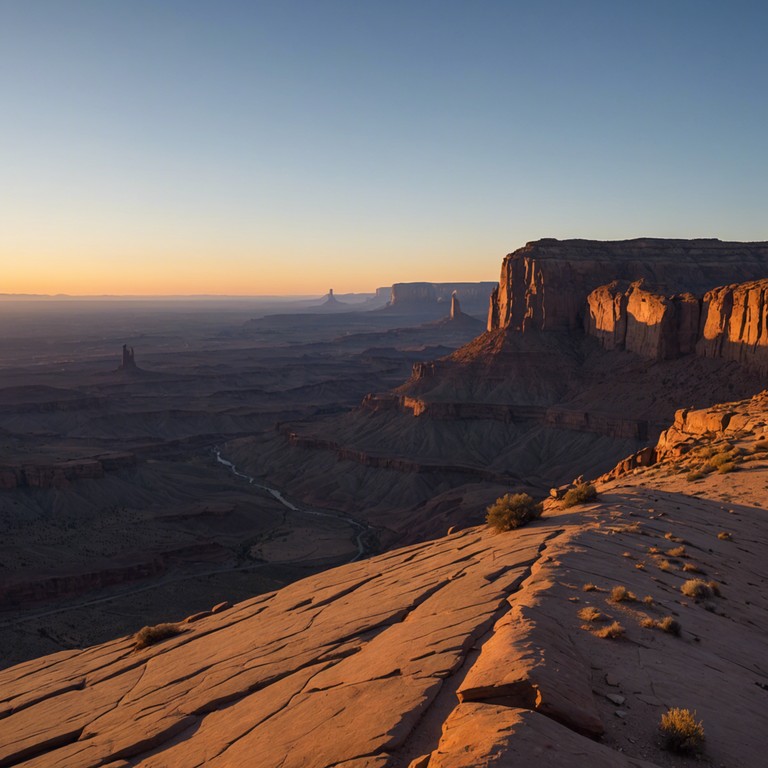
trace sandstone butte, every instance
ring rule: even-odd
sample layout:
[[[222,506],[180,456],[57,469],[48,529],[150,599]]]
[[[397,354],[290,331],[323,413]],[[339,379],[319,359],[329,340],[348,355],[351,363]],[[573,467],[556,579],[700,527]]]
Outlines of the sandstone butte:
[[[627,465],[599,481],[597,500],[566,509],[555,499],[547,501],[543,518],[518,531],[496,534],[484,527],[471,528],[328,571],[236,605],[189,618],[177,635],[137,652],[132,637],[40,658],[0,672],[0,765],[30,768],[246,766],[293,768],[536,766],[645,767],[693,764],[659,749],[656,724],[668,706],[695,710],[707,733],[701,765],[750,768],[764,765],[768,664],[768,604],[765,566],[768,526],[764,503],[768,474],[768,392],[746,400],[697,411],[681,410],[642,466]],[[607,623],[583,621],[578,611],[591,607],[625,627],[623,637],[602,640],[597,631]],[[699,601],[683,595],[680,588],[690,577],[716,582],[719,594]],[[680,637],[647,625],[668,616],[680,622]],[[613,587],[624,586],[638,599],[616,603],[609,599]]]

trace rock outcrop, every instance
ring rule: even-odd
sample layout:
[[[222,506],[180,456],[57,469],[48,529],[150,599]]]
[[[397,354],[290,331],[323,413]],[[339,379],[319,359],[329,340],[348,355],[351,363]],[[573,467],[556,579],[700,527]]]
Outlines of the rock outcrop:
[[[559,330],[580,329],[584,321],[584,308],[589,294],[598,287],[616,280],[636,281],[644,280],[648,286],[663,293],[703,293],[720,285],[768,277],[768,242],[749,243],[725,242],[713,239],[675,240],[641,238],[627,241],[556,240],[547,239],[531,242],[504,258],[498,289],[492,294],[488,318],[488,330],[504,329],[519,330]]]
[[[122,350],[122,354],[121,363],[117,370],[124,371],[131,371],[136,370],[135,355],[134,348],[123,343]]]
[[[594,290],[588,295],[585,329],[588,334],[597,338],[605,349],[628,350],[652,360],[674,359],[693,352],[704,357],[732,360],[763,372],[768,372],[768,278],[745,283],[714,288],[699,298],[689,293],[668,296],[646,289],[642,282],[628,284],[617,281]]]
[[[700,339],[697,345],[697,352],[706,357],[720,357],[740,362],[759,368],[763,373],[768,372],[768,279],[716,288],[704,295],[704,321]]]

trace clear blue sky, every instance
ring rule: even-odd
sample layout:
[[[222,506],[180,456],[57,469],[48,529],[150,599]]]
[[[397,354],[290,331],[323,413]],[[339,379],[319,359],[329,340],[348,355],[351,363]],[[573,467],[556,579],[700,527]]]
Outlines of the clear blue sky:
[[[368,290],[400,280],[496,280],[502,255],[538,237],[716,236],[725,239],[768,239],[768,3],[706,0],[593,0],[502,2],[431,0],[229,2],[225,0],[0,0],[0,237],[0,292],[139,293],[321,293],[327,290]]]

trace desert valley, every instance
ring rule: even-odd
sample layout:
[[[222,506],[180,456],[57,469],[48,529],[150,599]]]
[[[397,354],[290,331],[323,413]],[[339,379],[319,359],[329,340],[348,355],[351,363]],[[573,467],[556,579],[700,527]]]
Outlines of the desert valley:
[[[768,243],[646,238],[617,241],[539,239],[504,257],[498,282],[399,283],[368,293],[320,298],[127,300],[0,299],[0,648],[0,766],[419,768],[490,766],[762,766],[768,689],[768,603],[764,562],[768,548]],[[525,527],[500,531],[486,523],[487,508],[508,493],[541,505]],[[674,707],[695,712],[705,736],[676,750],[659,733],[659,718]]]

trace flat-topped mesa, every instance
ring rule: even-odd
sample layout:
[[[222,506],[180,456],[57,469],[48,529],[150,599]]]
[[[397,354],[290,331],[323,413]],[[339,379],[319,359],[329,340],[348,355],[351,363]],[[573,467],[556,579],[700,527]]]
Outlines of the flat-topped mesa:
[[[440,283],[422,282],[396,283],[392,285],[389,305],[398,308],[424,308],[433,307],[438,304],[450,301],[454,292],[459,292],[465,305],[465,309],[471,312],[484,312],[492,292],[498,285],[494,282],[487,281],[472,283]]]
[[[532,242],[505,257],[502,266],[499,287],[491,296],[487,330],[506,329],[519,331],[534,330],[575,330],[583,327],[585,306],[589,294],[598,287],[617,280],[633,281],[644,280],[646,285],[671,294],[688,292],[700,295],[718,286],[768,277],[768,242],[741,243],[707,239],[684,240],[642,238],[622,241],[565,240],[547,239]]]

